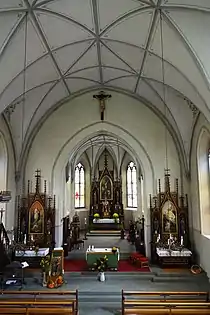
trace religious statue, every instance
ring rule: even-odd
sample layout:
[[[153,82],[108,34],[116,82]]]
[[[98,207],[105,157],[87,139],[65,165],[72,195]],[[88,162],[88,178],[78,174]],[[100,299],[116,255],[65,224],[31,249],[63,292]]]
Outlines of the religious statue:
[[[71,225],[72,241],[73,244],[76,244],[80,237],[80,219],[77,212],[76,211],[72,219]]]
[[[106,200],[102,202],[103,208],[102,207],[103,217],[109,217],[110,215],[109,203],[107,199],[104,199]]]
[[[111,198],[111,193],[112,187],[110,178],[108,176],[104,176],[102,179],[101,184],[101,200],[106,200],[104,199],[110,200]]]

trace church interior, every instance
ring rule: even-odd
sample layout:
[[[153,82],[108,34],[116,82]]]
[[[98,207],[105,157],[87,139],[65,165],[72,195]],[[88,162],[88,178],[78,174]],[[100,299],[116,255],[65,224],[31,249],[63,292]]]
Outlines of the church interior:
[[[210,314],[210,142],[210,74],[209,53],[210,1],[204,0],[0,0],[0,286],[0,310],[2,314],[72,314],[76,315],[175,314]]]

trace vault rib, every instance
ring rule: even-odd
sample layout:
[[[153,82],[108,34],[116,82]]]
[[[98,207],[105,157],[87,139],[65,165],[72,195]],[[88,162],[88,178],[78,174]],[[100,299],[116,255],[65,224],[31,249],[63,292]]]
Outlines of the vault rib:
[[[99,69],[100,83],[103,84],[103,72],[102,67],[101,54],[100,37],[100,33],[99,24],[98,15],[97,0],[92,0],[93,15],[94,19],[95,33],[96,43],[97,51],[98,63]]]
[[[27,6],[29,15],[30,15],[31,19],[33,22],[43,42],[44,46],[45,46],[52,61],[58,73],[60,78],[63,83],[68,94],[70,95],[71,93],[63,75],[61,70],[58,65],[52,52],[45,36],[42,31],[38,21],[30,4],[28,0],[24,0],[25,5]]]
[[[159,7],[161,3],[161,0],[158,0],[157,7],[155,9],[153,13],[153,17],[147,41],[145,48],[144,54],[140,69],[136,84],[134,91],[135,94],[138,88],[139,82],[141,78],[143,71],[143,70],[147,56],[153,33],[155,29],[155,27],[159,13]]]

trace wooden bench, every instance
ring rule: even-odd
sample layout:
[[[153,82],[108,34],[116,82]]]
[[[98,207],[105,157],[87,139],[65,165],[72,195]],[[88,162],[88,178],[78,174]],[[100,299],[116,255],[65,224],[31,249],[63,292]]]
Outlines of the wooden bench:
[[[126,291],[122,290],[122,314],[132,314],[134,315],[139,314],[143,315],[144,314],[182,314],[199,314],[197,313],[206,314],[210,314],[210,310],[209,293],[207,292],[162,292]]]
[[[75,291],[14,291],[2,291],[0,295],[0,313],[5,315],[14,314],[30,315],[37,314],[53,314],[78,315],[78,290]]]

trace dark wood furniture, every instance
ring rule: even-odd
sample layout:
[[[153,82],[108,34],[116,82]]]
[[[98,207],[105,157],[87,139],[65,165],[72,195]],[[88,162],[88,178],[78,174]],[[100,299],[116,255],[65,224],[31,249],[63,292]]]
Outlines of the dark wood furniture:
[[[144,314],[180,314],[210,314],[209,292],[152,292],[126,291],[122,290],[122,315],[129,314],[135,315],[139,314],[143,315]]]
[[[167,249],[175,250],[178,248],[186,248],[190,249],[189,235],[188,220],[188,200],[187,195],[180,197],[178,188],[179,186],[178,179],[175,180],[175,191],[171,191],[170,184],[170,177],[169,170],[166,169],[164,181],[165,191],[163,192],[161,188],[161,183],[159,178],[158,185],[158,192],[157,196],[152,197],[150,194],[150,205],[151,227],[151,256],[153,263],[159,263],[173,265],[188,265],[190,258],[181,256],[168,256],[160,258],[157,254],[157,247],[161,247]],[[168,240],[171,236],[173,239],[173,246],[171,247],[168,246]]]
[[[24,297],[23,292],[17,291],[2,291],[0,297],[0,310],[1,314],[23,314],[27,315],[36,314],[67,314],[78,315],[78,290],[74,291],[24,291]]]
[[[17,232],[15,237],[17,243],[26,243],[30,245],[37,245],[42,248],[51,247],[55,240],[55,195],[53,198],[49,195],[47,195],[47,183],[45,179],[44,184],[44,188],[42,193],[41,180],[41,171],[37,170],[35,175],[36,181],[35,188],[35,192],[30,191],[32,185],[30,181],[28,181],[28,186],[27,193],[17,197],[18,222],[17,226],[18,226]]]

